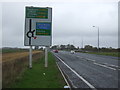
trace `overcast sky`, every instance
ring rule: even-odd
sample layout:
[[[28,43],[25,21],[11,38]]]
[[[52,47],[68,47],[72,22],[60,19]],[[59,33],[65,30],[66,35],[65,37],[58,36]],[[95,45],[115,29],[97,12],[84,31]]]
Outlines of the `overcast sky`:
[[[2,47],[24,47],[24,38],[25,10],[25,6],[29,6],[46,7],[52,7],[53,11],[53,17],[52,24],[53,22],[52,31],[52,45],[70,44],[74,44],[77,47],[82,47],[82,39],[84,45],[90,45],[98,47],[97,46],[97,32],[98,34],[97,28],[91,27],[94,26],[98,26],[100,30],[100,47],[112,47],[117,48],[118,46],[118,3],[114,0],[113,1],[101,2],[76,2],[77,1],[72,2],[66,1],[67,2],[62,1],[58,2],[32,2],[5,2],[1,4],[0,5],[0,11],[2,8]]]

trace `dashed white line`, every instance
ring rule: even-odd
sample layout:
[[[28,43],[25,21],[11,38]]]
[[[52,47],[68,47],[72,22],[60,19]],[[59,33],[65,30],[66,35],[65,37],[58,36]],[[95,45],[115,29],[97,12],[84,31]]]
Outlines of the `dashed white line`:
[[[94,64],[107,68],[114,70],[117,70],[114,68],[108,67],[108,66],[97,63],[94,63]]]
[[[94,62],[97,61],[92,59],[82,57],[80,56],[76,56],[82,59],[84,59]]]
[[[86,59],[90,61],[95,62],[96,60],[91,59],[87,58]]]
[[[109,64],[107,63],[103,63],[110,66],[113,66],[118,68],[118,66],[116,65]]]
[[[114,70],[117,70],[115,68],[109,67],[109,66],[113,66],[118,68],[118,66],[109,64],[108,63],[104,63],[102,64],[96,63],[96,60],[91,59],[78,56],[77,57],[89,60],[90,61],[94,62],[94,64],[104,67]],[[108,66],[106,66],[107,64]],[[118,70],[120,70],[119,68]],[[106,65],[103,65],[104,64]]]
[[[55,56],[65,65],[73,72],[83,81],[92,89],[94,90],[98,90],[96,88],[87,81],[74,70],[63,61],[61,60],[63,59],[59,58],[56,54]]]

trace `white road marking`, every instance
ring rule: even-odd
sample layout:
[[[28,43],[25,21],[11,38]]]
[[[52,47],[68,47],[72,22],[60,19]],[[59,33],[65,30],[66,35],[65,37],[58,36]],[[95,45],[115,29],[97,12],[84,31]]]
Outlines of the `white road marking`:
[[[94,90],[98,90],[96,88],[87,81],[74,70],[63,61],[61,60],[63,59],[59,58],[56,54],[55,56],[65,65],[73,72],[83,81],[92,89]]]
[[[114,68],[108,67],[108,66],[97,63],[94,63],[94,64],[107,68],[114,70],[117,70]]]
[[[118,66],[106,63],[101,64],[97,63],[96,64],[96,60],[91,59],[78,56],[76,56],[82,59],[84,59],[94,62],[94,64],[104,67],[114,70],[117,70],[114,68],[110,67],[110,66],[117,67],[118,69]],[[106,66],[107,64],[108,66]],[[118,71],[119,70],[120,70],[119,68]],[[106,65],[103,65],[104,64]]]
[[[84,59],[94,62],[97,61],[92,59],[82,57],[80,56],[76,56],[82,59]]]
[[[91,59],[87,58],[86,59],[90,61],[95,62],[96,60]]]
[[[110,66],[113,66],[118,68],[118,66],[116,65],[109,64],[107,63],[103,63]]]
[[[57,66],[61,73],[66,83],[69,86],[69,88],[71,88],[69,83],[68,83],[67,79],[65,77],[60,67],[59,67],[58,63],[56,62]],[[70,89],[70,90],[72,90]]]

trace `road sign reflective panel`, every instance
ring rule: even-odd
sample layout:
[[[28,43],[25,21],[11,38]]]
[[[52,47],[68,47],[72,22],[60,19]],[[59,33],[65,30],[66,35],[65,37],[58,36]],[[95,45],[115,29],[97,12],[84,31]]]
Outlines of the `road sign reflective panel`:
[[[25,18],[26,16],[25,21],[25,32],[24,45],[27,46],[50,46],[52,41],[51,42],[52,38],[52,8],[48,8],[47,6],[47,8],[35,7],[26,7],[26,12],[25,16],[26,14]]]

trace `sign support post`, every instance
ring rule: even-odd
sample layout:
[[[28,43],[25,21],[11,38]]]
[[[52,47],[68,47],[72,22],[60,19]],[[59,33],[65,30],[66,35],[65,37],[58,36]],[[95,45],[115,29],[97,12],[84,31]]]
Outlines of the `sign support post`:
[[[32,66],[32,46],[30,46],[29,53],[29,67],[31,70]]]
[[[48,47],[46,45],[45,52],[45,67],[48,67]]]

